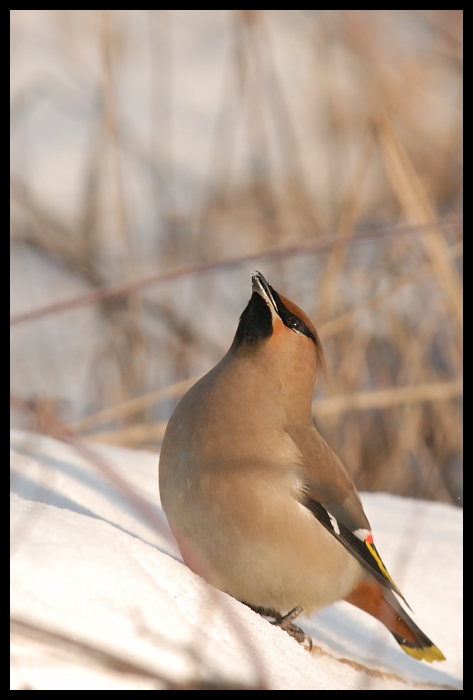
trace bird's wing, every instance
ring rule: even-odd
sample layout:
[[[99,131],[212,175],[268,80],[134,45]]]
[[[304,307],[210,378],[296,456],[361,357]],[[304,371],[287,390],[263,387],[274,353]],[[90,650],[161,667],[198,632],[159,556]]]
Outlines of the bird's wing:
[[[355,487],[341,461],[323,439],[314,427],[295,425],[286,426],[286,431],[294,442],[301,454],[305,481],[304,504],[324,527],[359,561],[361,565],[383,585],[396,593],[406,602],[387,570],[374,544],[370,525]]]

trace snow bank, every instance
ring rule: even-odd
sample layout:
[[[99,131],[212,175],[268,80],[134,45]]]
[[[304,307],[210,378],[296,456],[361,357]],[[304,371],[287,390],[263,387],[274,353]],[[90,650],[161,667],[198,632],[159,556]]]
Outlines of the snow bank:
[[[153,689],[194,682],[254,686],[262,682],[270,689],[434,689],[444,686],[461,688],[462,638],[461,544],[462,512],[454,507],[380,494],[363,494],[363,501],[375,535],[375,541],[387,566],[415,612],[417,622],[447,656],[445,663],[429,665],[406,656],[381,624],[346,603],[338,604],[300,623],[319,649],[310,655],[285,634],[236,601],[206,585],[183,564],[171,537],[157,532],[129,502],[71,447],[39,435],[12,431],[11,540],[12,689]],[[160,514],[157,480],[158,456],[154,454],[96,445],[92,447]]]

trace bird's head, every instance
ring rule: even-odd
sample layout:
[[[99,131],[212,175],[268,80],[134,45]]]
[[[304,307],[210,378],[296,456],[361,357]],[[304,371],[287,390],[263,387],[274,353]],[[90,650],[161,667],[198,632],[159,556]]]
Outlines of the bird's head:
[[[322,345],[316,329],[306,314],[295,304],[280,294],[270,285],[258,270],[252,273],[252,296],[242,314],[232,346],[233,352],[246,352],[261,355],[271,364],[276,363],[290,375],[294,373],[308,372],[314,376],[318,365],[325,370],[326,364]]]

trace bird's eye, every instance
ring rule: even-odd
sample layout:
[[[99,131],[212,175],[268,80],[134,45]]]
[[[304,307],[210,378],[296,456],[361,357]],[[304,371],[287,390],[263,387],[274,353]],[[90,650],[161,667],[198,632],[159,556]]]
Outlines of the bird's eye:
[[[300,332],[302,329],[302,323],[298,318],[294,316],[290,316],[288,319],[288,327],[296,332]]]

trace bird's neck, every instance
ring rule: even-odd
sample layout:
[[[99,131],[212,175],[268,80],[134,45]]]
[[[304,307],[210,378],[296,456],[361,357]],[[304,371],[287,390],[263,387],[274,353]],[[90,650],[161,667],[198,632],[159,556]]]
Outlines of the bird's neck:
[[[305,423],[312,424],[312,401],[316,375],[315,362],[311,363],[300,358],[296,358],[275,356],[270,353],[261,352],[246,355],[242,354],[237,357],[230,355],[225,357],[222,369],[228,371],[228,376],[232,376],[235,385],[232,395],[244,397],[246,401],[259,406],[262,412],[272,413],[277,406],[290,422]]]

